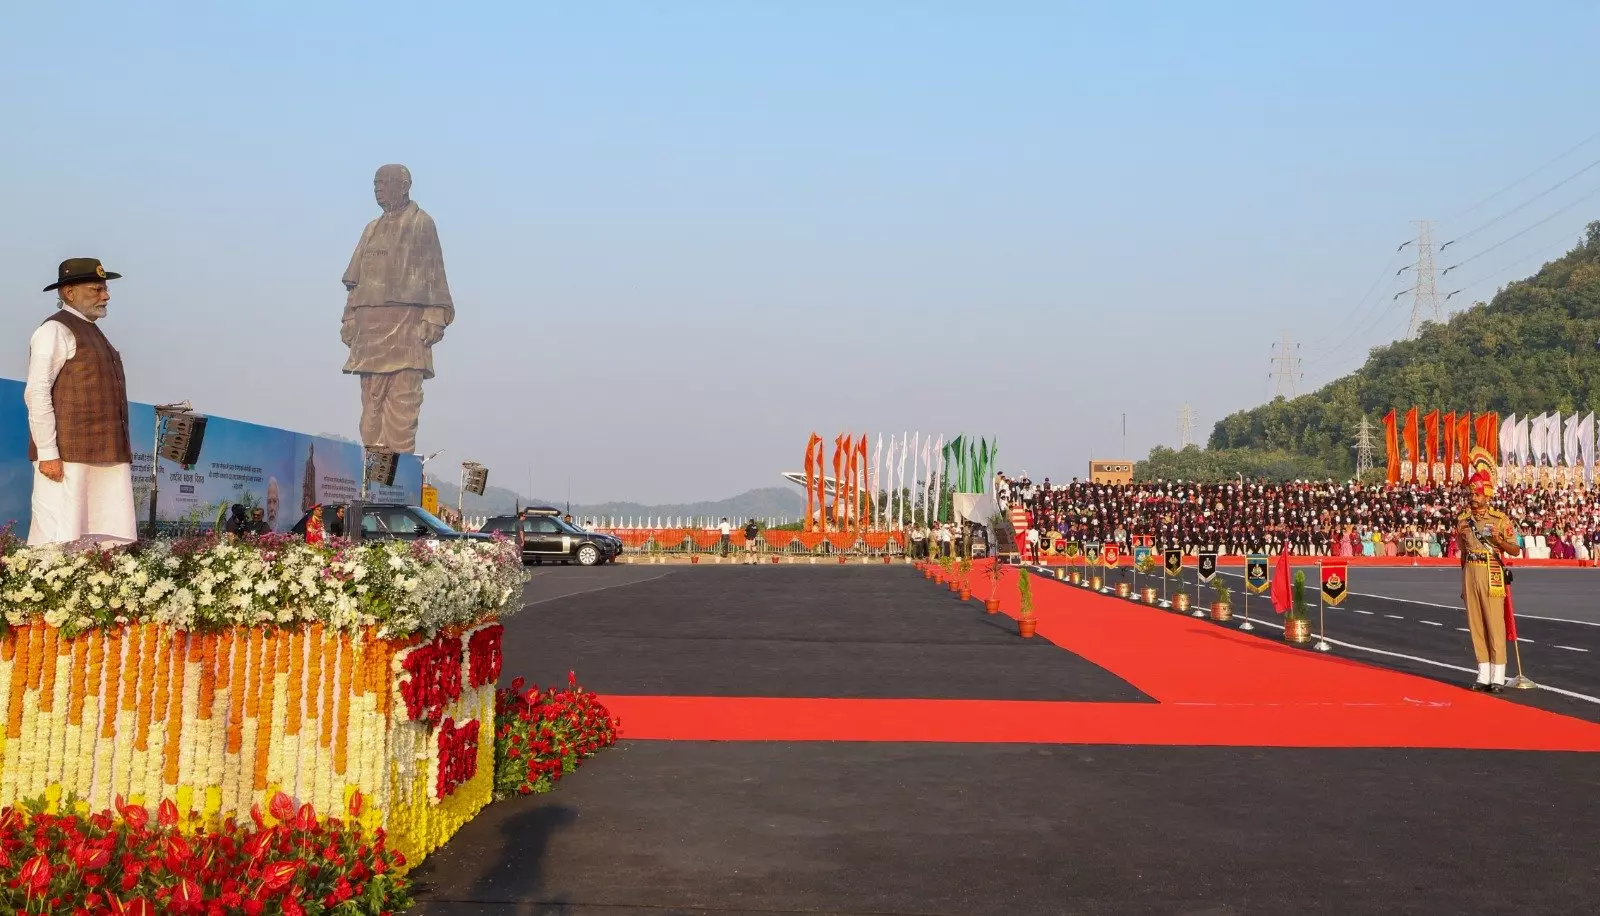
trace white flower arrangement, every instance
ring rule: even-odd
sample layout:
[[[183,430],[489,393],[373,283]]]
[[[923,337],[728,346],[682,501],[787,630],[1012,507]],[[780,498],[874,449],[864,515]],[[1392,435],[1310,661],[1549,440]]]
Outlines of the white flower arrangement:
[[[56,546],[29,547],[13,540],[0,546],[0,612],[7,626],[20,626],[39,620],[71,636],[88,629],[151,622],[189,632],[236,626],[291,625],[316,622],[335,630],[357,634],[375,628],[378,638],[434,633],[447,626],[472,624],[491,615],[503,616],[515,610],[511,600],[526,580],[517,545],[502,539],[404,543],[392,541],[353,545],[311,545],[286,536],[234,542],[209,538],[186,541],[153,541],[107,551],[68,552]]]

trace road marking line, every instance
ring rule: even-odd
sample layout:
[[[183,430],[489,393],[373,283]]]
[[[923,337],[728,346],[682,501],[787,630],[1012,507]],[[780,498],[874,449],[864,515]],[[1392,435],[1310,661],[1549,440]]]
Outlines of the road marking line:
[[[1588,652],[1588,649],[1581,648],[1562,645],[1554,645],[1555,648],[1579,652]]]
[[[1534,641],[1526,638],[1518,637],[1516,642],[1521,642],[1526,643],[1533,644]]]
[[[1460,632],[1470,632],[1469,628],[1461,627],[1457,627],[1456,630]]]
[[[1421,623],[1438,627],[1442,627],[1444,624],[1434,621],[1423,620],[1418,622]]]
[[[1356,613],[1370,616],[1374,615],[1374,612],[1358,609],[1354,609]]]
[[[1405,618],[1401,616],[1397,615],[1392,615],[1386,614],[1385,617],[1391,619],[1404,620]]]
[[[1470,674],[1477,674],[1477,669],[1444,663],[1433,660],[1346,642],[1330,638],[1323,637],[1328,643],[1360,651],[1417,662],[1423,664]],[[1537,688],[1568,697],[1600,705],[1600,698],[1543,684],[1537,684]],[[1256,624],[1282,630],[1284,626],[1265,620],[1254,620]]]
[[[1372,597],[1378,599],[1462,611],[1466,610],[1464,606],[1444,604],[1369,593],[1362,593],[1350,592],[1349,594],[1361,597]],[[1519,611],[1516,615],[1518,619],[1531,619],[1596,627],[1600,627],[1600,622],[1551,617],[1524,613]],[[1239,573],[1223,573],[1227,575],[1242,577]],[[1391,567],[1378,567],[1384,569]]]

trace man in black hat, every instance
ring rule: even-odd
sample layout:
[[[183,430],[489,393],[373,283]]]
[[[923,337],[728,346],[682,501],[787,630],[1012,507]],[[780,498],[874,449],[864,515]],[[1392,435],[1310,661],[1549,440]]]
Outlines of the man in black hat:
[[[29,544],[44,544],[82,541],[129,543],[137,538],[133,499],[127,393],[122,359],[96,324],[106,315],[109,298],[108,281],[121,275],[107,272],[96,258],[72,258],[59,264],[58,279],[44,290],[57,292],[59,308],[32,334],[24,399],[28,412],[30,436],[29,458],[35,465]]]

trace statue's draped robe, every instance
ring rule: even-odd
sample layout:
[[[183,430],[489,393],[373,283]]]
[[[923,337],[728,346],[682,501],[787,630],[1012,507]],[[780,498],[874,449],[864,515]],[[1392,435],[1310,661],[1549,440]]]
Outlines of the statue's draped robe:
[[[402,209],[381,216],[367,224],[342,280],[355,286],[348,294],[343,320],[354,322],[354,335],[344,373],[379,374],[420,369],[423,379],[435,376],[430,346],[424,342],[428,324],[446,328],[455,318],[437,231],[432,218],[412,201]]]

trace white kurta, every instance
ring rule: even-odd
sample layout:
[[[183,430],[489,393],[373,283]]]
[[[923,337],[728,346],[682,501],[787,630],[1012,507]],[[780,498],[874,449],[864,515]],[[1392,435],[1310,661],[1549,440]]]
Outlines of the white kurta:
[[[30,545],[73,542],[86,538],[102,542],[125,543],[137,540],[131,464],[64,463],[64,480],[58,483],[47,478],[35,468],[31,505]],[[54,384],[66,361],[76,355],[76,340],[70,329],[60,321],[46,321],[32,334],[24,399],[28,412],[30,430],[41,461],[59,458],[53,391]],[[81,318],[80,312],[66,309]]]

